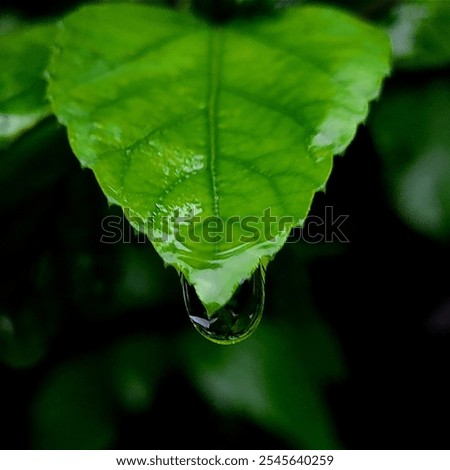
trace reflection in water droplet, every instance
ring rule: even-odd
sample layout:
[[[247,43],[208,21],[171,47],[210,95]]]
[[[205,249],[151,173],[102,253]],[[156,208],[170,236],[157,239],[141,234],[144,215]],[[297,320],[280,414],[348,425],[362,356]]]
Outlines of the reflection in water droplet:
[[[181,274],[181,280],[185,305],[191,321],[198,332],[211,341],[221,344],[233,344],[241,341],[251,335],[258,325],[263,313],[265,292],[264,290],[265,270],[261,265],[250,279],[242,281],[236,292],[227,304],[219,309],[209,317],[195,290]]]

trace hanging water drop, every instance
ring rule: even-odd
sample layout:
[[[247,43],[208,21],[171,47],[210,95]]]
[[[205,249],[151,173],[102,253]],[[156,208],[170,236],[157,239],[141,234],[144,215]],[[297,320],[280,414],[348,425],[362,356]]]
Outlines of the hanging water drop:
[[[210,341],[221,344],[234,344],[250,336],[257,327],[263,313],[265,292],[264,288],[265,278],[265,268],[260,265],[250,279],[242,281],[235,293],[228,303],[209,316],[205,308],[199,299],[194,289],[181,274],[181,281],[185,305],[191,321],[197,331]]]

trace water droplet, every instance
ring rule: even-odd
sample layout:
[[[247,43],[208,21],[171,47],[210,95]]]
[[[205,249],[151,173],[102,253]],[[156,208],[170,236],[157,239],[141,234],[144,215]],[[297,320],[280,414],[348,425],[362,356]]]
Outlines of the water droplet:
[[[181,281],[185,305],[191,321],[197,331],[210,341],[221,344],[233,344],[241,341],[251,335],[257,327],[262,316],[265,293],[264,289],[265,275],[265,270],[261,265],[249,280],[243,280],[235,293],[228,303],[209,316],[205,308],[199,299],[194,289],[181,274]]]

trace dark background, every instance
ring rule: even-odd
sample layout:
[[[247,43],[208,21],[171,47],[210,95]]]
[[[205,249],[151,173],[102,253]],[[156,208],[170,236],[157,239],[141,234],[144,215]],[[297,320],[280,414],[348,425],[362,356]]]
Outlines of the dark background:
[[[195,335],[184,309],[179,282],[173,268],[165,270],[150,244],[108,245],[100,243],[102,217],[121,212],[116,208],[109,208],[91,172],[82,170],[68,146],[65,131],[49,118],[2,153],[0,167],[2,195],[0,318],[0,340],[5,342],[0,369],[2,448],[107,447],[118,449],[249,448],[300,448],[302,441],[242,413],[218,411],[198,389],[190,367],[183,364],[183,345]],[[383,165],[368,127],[362,126],[344,157],[338,157],[325,193],[317,193],[310,214],[322,216],[326,206],[333,206],[335,215],[350,215],[342,229],[351,242],[313,245],[302,242],[286,245],[269,267],[267,278],[267,309],[262,323],[290,325],[301,344],[303,309],[313,312],[331,335],[334,347],[330,356],[338,355],[343,371],[321,384],[322,406],[328,409],[327,426],[332,429],[339,447],[355,449],[403,448],[447,449],[449,445],[450,393],[448,366],[450,355],[450,291],[448,277],[450,254],[448,241],[432,239],[411,229],[395,212],[385,184]],[[153,372],[151,400],[119,406],[105,379],[94,385],[126,339],[139,338],[130,348],[141,361],[140,348],[152,337],[152,362],[138,366]],[[387,93],[408,85],[419,89],[435,77],[445,77],[445,70],[395,73],[384,85]],[[61,14],[76,2],[38,3],[26,7],[24,2],[14,1],[3,5],[27,17]],[[353,9],[376,18],[388,7],[382,2],[354,2]],[[70,420],[85,393],[87,415],[71,427]],[[320,348],[311,362],[326,370],[329,358]],[[101,435],[105,427],[114,431],[97,441],[96,422]],[[318,439],[303,445],[321,447],[330,441]],[[57,370],[60,378],[55,392],[50,386]],[[92,425],[93,438],[79,438]],[[85,377],[87,385],[76,388],[79,376]],[[291,373],[295,377],[297,361],[291,357]],[[59,419],[64,420],[69,430],[58,429]],[[178,356],[167,352],[172,347],[179,350]],[[13,327],[15,340],[6,338]],[[72,370],[82,371],[73,379]]]

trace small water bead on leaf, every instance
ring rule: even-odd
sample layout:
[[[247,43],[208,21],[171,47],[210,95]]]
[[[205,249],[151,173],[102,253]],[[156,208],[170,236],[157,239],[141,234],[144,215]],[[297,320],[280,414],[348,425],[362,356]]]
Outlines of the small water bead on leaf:
[[[262,316],[264,305],[265,292],[264,288],[265,282],[265,270],[263,266],[259,266],[251,278],[242,281],[230,301],[211,315],[209,315],[197,295],[194,289],[181,274],[181,281],[185,305],[191,321],[198,332],[210,341],[221,344],[233,344],[242,341],[253,333],[256,329]]]

